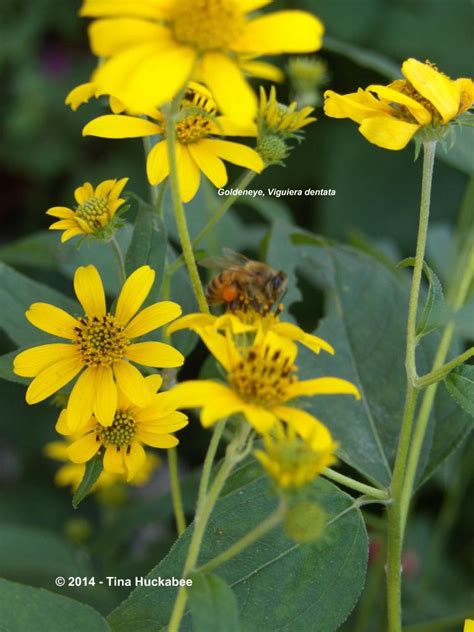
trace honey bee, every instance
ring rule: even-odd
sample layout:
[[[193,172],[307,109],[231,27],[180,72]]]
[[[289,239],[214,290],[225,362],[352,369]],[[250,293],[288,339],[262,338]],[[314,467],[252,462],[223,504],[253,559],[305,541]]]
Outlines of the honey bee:
[[[251,260],[241,254],[228,249],[223,249],[223,257],[203,260],[199,264],[209,268],[220,268],[221,272],[210,281],[206,289],[206,297],[209,305],[215,305],[224,304],[228,310],[233,312],[241,310],[246,312],[249,308],[264,314],[269,312],[275,303],[279,301],[286,289],[287,283],[287,276],[285,272],[276,270],[266,263]]]

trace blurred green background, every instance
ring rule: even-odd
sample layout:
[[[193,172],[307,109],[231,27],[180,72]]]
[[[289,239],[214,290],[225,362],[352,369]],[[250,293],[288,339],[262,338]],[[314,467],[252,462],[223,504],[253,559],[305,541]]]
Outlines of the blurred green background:
[[[12,242],[49,226],[45,211],[52,205],[71,205],[73,189],[87,180],[97,183],[106,178],[130,177],[129,190],[147,197],[141,141],[109,141],[80,137],[83,124],[106,109],[104,103],[92,103],[73,113],[63,103],[70,88],[87,80],[95,62],[87,47],[86,22],[77,17],[78,2],[3,0],[0,6],[1,137],[0,259],[33,277],[70,293],[67,266],[52,234],[40,249],[37,243],[12,250]],[[173,541],[171,508],[164,467],[147,491],[135,492],[126,506],[100,506],[89,498],[76,513],[71,509],[69,492],[53,488],[52,478],[56,466],[40,455],[42,446],[54,437],[52,419],[55,413],[48,404],[29,408],[24,403],[24,387],[0,380],[1,424],[0,453],[0,541],[10,543],[0,554],[0,576],[52,589],[50,568],[46,573],[42,559],[25,554],[23,565],[18,566],[17,549],[45,550],[64,575],[91,572],[126,576],[147,571]],[[285,168],[269,168],[256,182],[257,187],[335,188],[336,197],[280,199],[274,211],[292,215],[295,223],[327,237],[345,240],[395,259],[412,254],[415,242],[421,162],[414,163],[414,146],[400,152],[385,151],[367,143],[351,122],[326,119],[318,106],[318,122],[308,128],[305,141],[294,150]],[[473,4],[466,0],[302,0],[274,3],[275,8],[305,8],[317,14],[326,25],[327,44],[319,56],[327,62],[331,89],[346,93],[371,83],[388,83],[387,74],[409,56],[430,60],[452,77],[473,76]],[[408,547],[414,561],[406,582],[408,620],[415,622],[461,612],[474,605],[474,595],[468,577],[474,574],[474,508],[467,500],[474,491],[466,446],[460,448],[424,489],[418,502]],[[456,147],[437,161],[430,242],[431,263],[442,277],[448,275],[450,236],[474,167],[472,130],[464,129]],[[236,206],[237,235],[230,243],[214,239],[214,249],[228,245],[255,254],[266,230],[263,218],[250,204]],[[433,580],[420,598],[420,586],[430,558],[429,542],[439,513],[448,512],[444,551]],[[70,593],[107,612],[124,594],[93,588]],[[93,536],[79,547],[63,536],[66,526],[79,517],[90,520]],[[182,442],[186,472],[199,463],[207,436],[195,428],[196,442]],[[191,474],[186,484],[188,509],[192,507],[195,480]],[[1,352],[13,351],[15,343],[0,331]],[[307,305],[303,317],[315,323],[315,304]],[[288,86],[278,88],[279,100],[288,100]],[[381,631],[375,617],[370,625],[374,631]],[[280,58],[276,62],[284,68],[287,60]],[[201,358],[199,349],[194,357],[197,364]],[[382,607],[379,593],[377,612]],[[273,212],[270,204],[263,213]]]

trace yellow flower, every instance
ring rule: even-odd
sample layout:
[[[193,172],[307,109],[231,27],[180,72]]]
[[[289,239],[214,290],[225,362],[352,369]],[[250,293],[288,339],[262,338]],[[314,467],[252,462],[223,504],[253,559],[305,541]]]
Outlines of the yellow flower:
[[[179,384],[168,392],[180,408],[201,408],[201,422],[203,426],[208,427],[220,420],[241,412],[250,424],[260,433],[267,433],[279,419],[293,425],[312,425],[316,419],[308,413],[286,405],[297,397],[327,394],[351,394],[359,398],[359,390],[351,383],[342,379],[330,377],[324,377],[301,381],[297,379],[295,362],[298,350],[294,343],[271,332],[256,338],[251,347],[239,347],[230,335],[224,335],[208,329],[200,329],[198,332],[203,341],[222,367],[226,374],[227,384],[209,380],[190,381]]]
[[[299,110],[296,100],[288,106],[278,102],[276,98],[276,88],[272,85],[268,98],[263,87],[260,87],[260,98],[257,118],[260,126],[263,127],[265,132],[270,132],[282,134],[284,136],[296,136],[295,132],[317,120],[315,117],[310,117],[310,113],[314,112],[314,108],[307,106]]]
[[[123,178],[119,180],[105,180],[95,188],[88,182],[77,188],[74,195],[77,203],[75,210],[67,207],[58,206],[50,208],[46,213],[60,219],[50,226],[50,230],[64,230],[60,241],[65,242],[77,235],[102,235],[106,229],[112,229],[112,221],[120,207],[125,201],[119,197],[129,178]]]
[[[422,63],[412,58],[403,63],[402,68],[404,79],[395,81],[387,86],[373,85],[364,90],[359,89],[357,93],[340,95],[332,91],[326,91],[324,108],[326,115],[336,118],[349,118],[359,124],[359,130],[364,137],[372,143],[386,149],[397,150],[403,149],[418,131],[422,130],[426,133],[438,135],[444,133],[448,124],[471,107],[474,99],[474,85],[471,79],[463,78],[453,80],[439,71],[429,62]]]
[[[251,124],[241,126],[231,123],[226,116],[216,116],[216,106],[209,93],[204,87],[194,83],[187,90],[181,104],[180,117],[176,125],[176,144],[178,172],[182,201],[187,202],[193,198],[198,191],[201,171],[218,188],[224,187],[228,180],[227,172],[223,160],[260,172],[264,167],[262,159],[256,151],[244,145],[222,139],[223,134],[234,136],[255,135],[257,129]],[[127,138],[153,136],[157,135],[164,136],[166,124],[164,114],[157,110],[149,112],[154,120],[125,115],[107,115],[96,118],[85,126],[82,134],[110,138]],[[153,185],[157,185],[169,175],[167,139],[165,138],[155,144],[147,157],[147,171],[149,182]]]
[[[316,420],[311,424],[305,424],[285,426],[279,422],[271,433],[263,435],[264,450],[256,450],[254,454],[263,467],[279,487],[284,489],[301,487],[315,479],[324,469],[334,463],[336,459],[334,455],[337,445],[333,440],[329,431],[322,423]]]
[[[88,422],[93,412],[99,422],[105,426],[112,426],[117,406],[117,384],[126,396],[138,406],[147,406],[151,397],[144,378],[132,363],[161,368],[180,367],[184,361],[183,355],[171,346],[160,342],[135,342],[136,339],[168,323],[180,315],[182,309],[175,303],[167,301],[154,304],[139,312],[153,285],[155,273],[149,266],[143,266],[132,273],[122,287],[114,312],[107,311],[104,289],[99,274],[94,266],[79,267],[74,276],[74,288],[85,315],[76,317],[53,305],[34,302],[26,313],[27,319],[36,327],[54,336],[66,339],[68,343],[56,343],[37,346],[19,353],[14,360],[14,371],[17,375],[34,378],[26,393],[26,400],[30,405],[42,401],[65,386],[80,373],[68,400],[67,413],[71,431],[75,432]]]
[[[464,623],[464,627],[463,632],[474,632],[474,620],[472,619],[466,619]]]
[[[85,470],[85,463],[78,464],[70,462],[67,452],[68,448],[77,436],[72,436],[63,441],[54,441],[49,443],[45,446],[43,451],[46,456],[59,462],[64,463],[57,471],[54,477],[55,484],[60,487],[65,487],[70,486],[72,491],[76,491],[83,478]],[[146,460],[142,468],[136,475],[131,483],[137,486],[145,485],[150,479],[153,473],[160,466],[160,459],[154,454],[146,451]],[[91,493],[121,484],[125,480],[123,475],[115,474],[102,470],[101,474],[90,490]]]
[[[113,423],[106,427],[101,424],[92,416],[80,431],[80,436],[71,442],[66,451],[68,457],[74,464],[83,464],[93,458],[99,451],[103,452],[103,466],[106,473],[126,476],[127,481],[134,479],[146,465],[146,453],[142,445],[165,449],[174,447],[180,442],[172,433],[184,428],[188,423],[186,415],[175,409],[166,393],[156,394],[162,383],[162,378],[156,374],[144,379],[150,396],[149,402],[145,407],[135,405],[119,388]],[[70,429],[68,410],[63,410],[57,422],[56,429],[60,434],[67,436],[75,434]]]
[[[240,120],[252,120],[256,112],[256,98],[241,70],[257,76],[269,74],[267,68],[252,60],[259,56],[314,51],[320,48],[324,27],[314,15],[301,11],[281,11],[260,15],[248,15],[267,4],[272,0],[127,0],[85,0],[80,13],[84,16],[99,18],[92,23],[89,30],[91,48],[97,56],[105,59],[91,78],[106,93],[115,95],[126,103],[139,109],[145,105],[159,106],[173,98],[190,78],[200,77],[210,90],[222,111]]]
[[[279,315],[272,312],[263,315],[252,310],[247,310],[246,312],[226,313],[220,316],[199,313],[189,314],[178,319],[169,326],[167,330],[168,335],[183,329],[189,329],[197,333],[203,328],[218,331],[228,331],[234,336],[251,333],[255,335],[260,331],[260,336],[270,332],[277,336],[290,341],[299,342],[317,354],[322,350],[334,355],[334,348],[326,341],[312,334],[307,333],[297,325],[281,321]]]

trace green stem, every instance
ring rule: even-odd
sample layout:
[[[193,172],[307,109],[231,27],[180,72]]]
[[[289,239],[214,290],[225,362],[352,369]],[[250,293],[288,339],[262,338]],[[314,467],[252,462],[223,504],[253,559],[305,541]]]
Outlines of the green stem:
[[[322,473],[322,475],[329,479],[339,483],[344,486],[377,499],[384,500],[389,500],[389,493],[385,490],[370,486],[344,475],[330,468],[325,468]]]
[[[184,565],[182,575],[185,579],[194,571],[209,518],[228,477],[234,467],[245,455],[244,447],[250,432],[249,424],[243,424],[240,434],[236,435],[227,448],[225,457],[207,495],[201,497],[201,501],[198,505],[190,544]],[[168,632],[178,632],[181,620],[184,613],[187,597],[186,588],[180,587],[174,606],[168,626]],[[210,466],[207,471],[210,472]]]
[[[168,454],[168,464],[171,486],[172,500],[176,524],[178,536],[182,535],[186,528],[186,524],[179,478],[178,463],[177,451],[176,448],[171,448],[167,450]]]
[[[119,277],[121,285],[125,284],[126,278],[126,271],[125,264],[122,252],[120,247],[114,235],[110,241],[113,250],[117,261],[117,265]]]
[[[235,557],[241,552],[257,541],[277,526],[281,521],[285,514],[286,509],[284,504],[282,503],[275,512],[270,515],[252,530],[232,545],[222,553],[196,569],[196,572],[210,572],[224,563]]]
[[[171,186],[172,199],[179,236],[194,295],[195,295],[200,311],[204,313],[209,313],[209,308],[204,293],[198,271],[194,255],[186,219],[184,207],[182,203],[178,176],[176,150],[176,136],[175,129],[176,109],[179,102],[176,98],[166,116],[166,141],[170,171],[169,178]]]
[[[463,363],[468,359],[474,356],[474,347],[472,347],[449,362],[421,377],[416,380],[416,384],[417,388],[421,389],[436,383],[442,380],[455,368]]]
[[[368,574],[365,588],[362,596],[357,608],[353,632],[367,632],[374,613],[375,606],[379,603],[380,591],[380,586],[383,582],[384,568],[384,555],[381,549],[376,556],[372,564],[369,563]]]
[[[206,455],[203,466],[199,487],[197,503],[197,509],[196,514],[199,513],[207,494],[210,477],[217,449],[226,425],[226,421],[225,420],[218,423],[214,428],[210,443]]]
[[[391,489],[393,504],[388,509],[387,540],[387,598],[388,632],[402,632],[401,594],[401,561],[403,541],[403,534],[400,503],[405,475],[405,471],[418,393],[413,384],[417,376],[416,365],[416,323],[429,219],[432,180],[436,148],[436,141],[430,141],[423,144],[424,149],[419,222],[415,260],[409,302],[405,361],[407,377],[407,388],[404,413],[392,480]]]

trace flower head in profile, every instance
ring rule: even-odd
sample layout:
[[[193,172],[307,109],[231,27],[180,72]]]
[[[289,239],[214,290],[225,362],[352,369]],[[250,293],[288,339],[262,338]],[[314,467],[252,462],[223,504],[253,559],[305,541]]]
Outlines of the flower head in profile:
[[[68,342],[40,345],[19,353],[14,360],[13,370],[17,375],[34,378],[27,390],[26,400],[30,405],[44,400],[61,389],[79,375],[72,389],[67,406],[68,422],[72,432],[78,431],[94,414],[100,425],[111,426],[114,422],[118,398],[118,388],[137,406],[147,406],[151,399],[145,380],[133,363],[158,368],[171,368],[181,366],[184,361],[183,355],[171,346],[160,342],[135,342],[138,338],[170,322],[181,314],[181,308],[176,303],[165,301],[154,304],[139,311],[154,284],[155,272],[148,266],[143,266],[129,276],[122,288],[113,311],[107,309],[103,285],[99,274],[93,265],[77,268],[74,278],[74,290],[84,311],[83,315],[74,316],[55,306],[45,303],[33,303],[25,315],[33,326]]]
[[[95,18],[89,30],[92,52],[105,60],[94,73],[92,81],[108,94],[112,94],[134,107],[159,106],[173,98],[190,78],[200,77],[212,93],[220,109],[238,120],[252,120],[256,112],[256,98],[242,72],[265,77],[269,74],[268,65],[254,60],[261,55],[311,52],[320,48],[324,26],[315,16],[303,11],[280,11],[260,15],[252,13],[268,4],[272,0],[127,0],[120,2],[113,0],[85,0],[81,9],[81,15]]]
[[[256,151],[240,143],[224,140],[222,136],[255,136],[257,130],[253,124],[238,125],[232,122],[225,116],[218,116],[216,106],[209,92],[201,85],[194,83],[189,86],[182,101],[178,120],[175,128],[178,175],[182,201],[189,202],[198,191],[202,172],[218,189],[226,185],[228,178],[224,160],[260,173],[264,166],[262,159]],[[166,114],[155,109],[147,111],[149,121],[137,116],[123,115],[104,115],[93,120],[84,127],[83,134],[107,138],[126,138],[158,136],[162,137],[149,152],[147,160],[147,173],[149,181],[152,185],[159,185],[169,174],[168,149],[168,141],[165,135],[166,121]]]
[[[298,397],[329,394],[351,394],[357,398],[360,397],[358,389],[351,383],[340,378],[324,377],[302,381],[298,379],[296,366],[297,348],[294,343],[271,332],[257,337],[250,346],[242,347],[237,344],[233,337],[209,330],[199,329],[198,334],[221,366],[226,376],[226,383],[210,380],[202,380],[182,382],[168,392],[181,408],[201,408],[201,422],[206,428],[222,419],[238,413],[242,414],[258,433],[266,433],[280,420],[292,424],[313,424],[316,420],[312,415],[289,404]]]
[[[184,329],[189,329],[199,334],[201,330],[227,333],[236,338],[243,336],[246,342],[251,341],[258,335],[259,339],[270,331],[273,335],[289,341],[298,342],[318,354],[323,350],[333,355],[335,350],[328,342],[321,338],[306,332],[296,324],[282,321],[279,313],[269,312],[262,314],[250,309],[233,313],[228,312],[220,316],[215,316],[210,314],[196,313],[183,316],[172,323],[167,330],[168,335]]]
[[[403,149],[416,134],[422,134],[421,138],[426,140],[440,138],[448,131],[448,125],[472,107],[474,99],[474,84],[471,79],[463,78],[452,80],[429,62],[422,63],[412,57],[402,64],[403,79],[398,79],[387,86],[372,85],[355,93],[341,95],[330,90],[326,91],[324,109],[327,116],[337,118],[348,118],[359,124],[359,131],[368,141],[383,148],[394,150]]]
[[[321,87],[329,81],[328,67],[325,61],[316,57],[297,56],[289,60],[287,70],[291,85],[294,97],[300,106],[313,106],[320,105],[322,101]]]
[[[145,407],[135,405],[119,388],[116,407],[112,424],[108,426],[102,426],[93,415],[66,449],[67,456],[74,464],[83,464],[90,460],[98,453],[103,453],[103,468],[106,473],[125,476],[127,481],[134,479],[146,466],[146,453],[143,446],[166,449],[174,447],[179,443],[177,438],[172,434],[186,426],[188,422],[185,414],[175,410],[166,393],[157,393],[163,379],[157,375],[145,377],[145,384],[150,396],[149,402]],[[70,430],[68,411],[63,409],[55,429],[61,434],[67,436],[74,434]]]
[[[51,208],[45,213],[59,219],[49,226],[50,230],[62,230],[61,241],[65,242],[77,235],[104,237],[113,233],[114,229],[117,225],[115,221],[117,212],[125,201],[120,196],[124,187],[128,181],[128,177],[117,180],[105,180],[95,188],[88,182],[75,190],[75,198],[78,205],[73,209],[68,207],[58,206]]]
[[[84,476],[86,467],[84,463],[72,463],[69,458],[67,451],[70,446],[81,435],[72,435],[64,438],[64,440],[53,441],[45,445],[43,452],[47,457],[62,464],[56,472],[54,478],[55,484],[60,487],[71,487],[72,491],[76,491]],[[160,464],[160,460],[158,456],[150,452],[146,452],[146,459],[142,469],[140,469],[130,483],[136,486],[141,486],[147,483]],[[112,473],[102,470],[97,480],[91,488],[91,493],[108,489],[124,483],[126,479],[124,475]]]
[[[257,148],[264,161],[268,164],[283,164],[283,160],[288,157],[291,148],[286,141],[290,139],[301,140],[303,128],[317,119],[310,116],[314,110],[310,105],[299,109],[296,100],[289,105],[278,102],[276,95],[276,90],[273,85],[268,96],[261,86],[260,91],[260,98],[257,119],[258,134],[257,139]]]
[[[271,431],[263,436],[263,450],[259,449],[254,452],[256,458],[278,487],[285,489],[301,487],[315,479],[325,468],[333,464],[336,460],[334,453],[337,447],[328,429],[320,422],[315,419],[312,424],[298,424],[284,425],[278,422]]]

